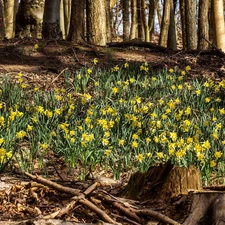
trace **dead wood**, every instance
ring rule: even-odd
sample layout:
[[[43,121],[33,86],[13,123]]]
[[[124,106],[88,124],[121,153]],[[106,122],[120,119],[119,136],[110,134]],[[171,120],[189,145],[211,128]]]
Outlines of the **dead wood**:
[[[81,191],[80,190],[67,187],[63,186],[51,181],[46,179],[42,177],[37,175],[33,175],[26,172],[25,171],[25,175],[32,179],[33,180],[37,182],[41,183],[58,191],[65,193],[70,194],[74,196],[77,196],[81,194]]]
[[[140,39],[136,38],[137,39],[128,40],[130,41],[118,42],[113,42],[107,43],[107,46],[112,47],[129,47],[133,46],[138,47],[142,47],[149,48],[155,50],[159,52],[165,53],[169,51],[169,49],[158,45],[150,42],[145,42]]]
[[[114,225],[110,223],[100,222],[102,221],[95,223],[87,223],[71,222],[62,220],[54,219],[45,219],[35,218],[37,219],[32,219],[20,221],[0,221],[0,225],[29,225],[27,224],[32,225]]]
[[[181,224],[174,220],[173,220],[170,218],[162,214],[150,209],[143,209],[139,210],[134,210],[134,212],[138,215],[143,216],[147,216],[152,217],[157,220],[162,222],[171,224],[172,225],[181,225]]]
[[[105,201],[110,203],[111,204],[125,215],[131,219],[139,223],[139,224],[143,224],[144,220],[142,219],[133,212],[130,207],[125,207],[121,205],[121,203],[116,200],[109,195],[105,195],[99,194],[98,197],[99,197]],[[123,204],[124,205],[125,205],[124,201]]]
[[[40,176],[35,176],[25,172],[25,175],[34,180],[50,187],[58,191],[70,194],[72,194],[75,196],[71,199],[74,201],[74,200],[86,206],[94,212],[103,220],[106,222],[113,224],[118,224],[118,223],[108,216],[105,212],[100,209],[95,205],[91,202],[89,200],[85,199],[85,195],[79,190],[74,189],[62,186],[46,179]],[[55,212],[55,214],[53,215],[57,216],[59,212]],[[73,205],[72,203],[71,206],[75,205],[75,201]],[[71,207],[68,207],[68,209],[71,209]],[[90,192],[89,190],[88,192]]]

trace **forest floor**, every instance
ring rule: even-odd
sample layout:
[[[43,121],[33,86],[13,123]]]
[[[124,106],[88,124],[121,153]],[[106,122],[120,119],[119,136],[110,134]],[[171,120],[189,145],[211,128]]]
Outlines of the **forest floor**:
[[[94,57],[98,59],[98,66],[102,68],[110,68],[116,65],[127,62],[131,62],[140,63],[147,62],[152,70],[160,70],[166,68],[183,68],[188,65],[191,67],[191,78],[196,77],[200,78],[205,77],[219,80],[225,76],[225,57],[218,56],[212,52],[189,52],[179,51],[175,53],[169,52],[162,53],[157,51],[156,49],[138,48],[131,47],[127,48],[105,48],[101,47],[73,45],[65,41],[45,41],[27,38],[22,40],[5,40],[0,42],[0,74],[16,74],[20,72],[29,77],[31,82],[36,82],[38,86],[48,83],[52,83],[53,88],[60,87],[63,83],[63,77],[60,75],[67,69],[73,72],[84,66],[87,67],[92,66]],[[3,224],[15,224],[11,221],[16,221],[16,223],[43,215],[50,215],[69,203],[71,201],[66,194],[60,194],[55,191],[36,184],[32,182],[25,176],[15,172],[7,172],[0,175],[0,225]],[[48,171],[49,179],[54,180],[64,185],[72,187],[84,191],[87,187],[93,183],[92,179],[85,182],[78,181],[79,171],[72,170],[66,167],[62,160],[52,155],[52,164],[57,166],[50,166]],[[67,224],[89,223],[98,221],[98,216],[91,211],[78,205],[73,209],[76,213],[70,213],[62,218],[72,223]],[[130,174],[124,174],[119,182],[113,184],[101,186],[104,191],[116,196],[121,191],[123,186],[128,180]],[[19,224],[45,224],[43,221],[39,222],[28,221]],[[119,218],[116,210],[112,207],[114,217],[118,216],[118,220],[124,221],[123,217]],[[65,224],[67,223],[53,221],[51,224]],[[97,199],[93,199],[97,205],[101,205]],[[128,222],[122,224],[136,224],[128,220]],[[110,210],[99,206],[106,212]],[[104,174],[104,176],[110,177],[112,174]],[[38,44],[38,49],[34,48],[35,44]],[[53,216],[47,219],[58,218]],[[56,79],[57,77],[57,82],[50,82]],[[152,225],[158,223],[148,223]]]

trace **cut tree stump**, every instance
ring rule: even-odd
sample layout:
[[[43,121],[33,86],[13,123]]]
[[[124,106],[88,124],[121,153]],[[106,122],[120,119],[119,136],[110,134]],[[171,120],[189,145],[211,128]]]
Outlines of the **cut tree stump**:
[[[167,164],[151,167],[150,167],[148,171],[144,173],[137,172],[132,175],[126,187],[121,194],[122,197],[137,200],[139,200],[144,207],[153,209],[184,225],[202,225],[225,224],[225,191],[213,191],[209,189],[207,190],[203,189],[202,185],[200,172],[196,167],[192,166],[188,168],[174,166],[169,162],[165,163]]]

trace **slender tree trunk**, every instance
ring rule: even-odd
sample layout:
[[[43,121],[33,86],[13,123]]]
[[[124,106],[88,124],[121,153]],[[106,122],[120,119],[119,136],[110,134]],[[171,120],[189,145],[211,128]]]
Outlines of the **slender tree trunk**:
[[[64,18],[64,19],[65,34],[66,38],[69,32],[70,23],[71,9],[71,4],[72,0],[60,0],[63,2]]]
[[[150,31],[149,26],[147,22],[147,18],[146,11],[147,8],[145,0],[141,0],[142,17],[142,25],[143,29],[142,27],[144,34],[144,40],[148,42],[150,41]]]
[[[60,3],[60,27],[62,34],[63,39],[66,39],[65,27],[65,23],[64,19],[65,21],[64,14],[64,5],[62,0]]]
[[[168,42],[167,47],[173,50],[177,50],[177,43],[176,30],[175,15],[174,4],[174,0],[170,0],[170,22],[168,36]]]
[[[225,52],[225,36],[224,19],[224,7],[223,0],[213,0],[213,10],[214,14],[215,28],[216,46],[220,49]]]
[[[213,2],[212,0],[208,0],[210,1],[209,6],[209,38],[210,42],[215,44],[215,26],[214,17],[213,6]]]
[[[73,42],[74,43],[80,43],[83,41],[82,37],[84,37],[84,15],[85,1],[83,0],[72,0],[71,17],[70,27],[69,32],[67,39]]]
[[[122,7],[123,11],[123,40],[125,41],[129,40],[130,35],[130,31],[129,26],[130,28],[129,17],[129,0],[123,0],[122,3],[123,9]]]
[[[150,0],[149,9],[149,13],[148,24],[150,32],[150,40],[148,41],[151,41],[151,37],[154,32],[154,28],[155,12],[155,2],[154,0]]]
[[[137,13],[137,0],[131,0],[131,30],[130,39],[133,39],[138,37],[137,30],[138,26]]]
[[[185,13],[186,17],[186,26],[187,44],[187,49],[189,50],[196,49],[197,47],[197,29],[196,12],[196,0],[187,0],[186,3]]]
[[[165,0],[163,10],[163,17],[161,25],[161,29],[160,36],[159,45],[164,46],[162,47],[167,47],[168,35],[170,23],[170,0]]]
[[[138,38],[139,38],[143,40],[144,40],[144,33],[142,23],[142,13],[141,4],[141,0],[137,0],[137,14],[138,30]]]
[[[203,38],[209,39],[209,20],[208,16],[209,10],[209,1],[199,0],[199,15],[198,32],[198,49],[203,50],[207,50],[208,48],[208,42]]]
[[[87,22],[88,20],[87,27],[87,32],[89,37],[90,43],[103,46],[106,45],[107,40],[106,29],[106,13],[105,0],[88,0],[87,9],[88,14],[87,15]]]
[[[15,34],[15,10],[16,4],[15,0],[4,0],[4,8],[5,24],[5,32],[6,38],[13,38]]]
[[[155,6],[156,4],[156,10],[158,19],[158,23],[160,27],[162,23],[162,18],[161,11],[159,3],[159,0],[156,0]]]
[[[4,39],[5,37],[5,31],[4,16],[4,4],[3,0],[0,0],[0,39]]]
[[[62,33],[60,29],[60,0],[45,0],[45,6],[43,20],[42,33],[42,37],[46,39],[55,39],[62,38]]]
[[[110,1],[107,1],[105,2],[106,6],[106,30],[107,38],[107,42],[112,42],[112,18],[111,14]]]
[[[180,11],[181,23],[182,33],[182,37],[183,49],[186,50],[187,48],[187,39],[186,24],[186,14],[185,7],[186,9],[185,4],[186,4],[185,1],[181,0],[180,1]]]

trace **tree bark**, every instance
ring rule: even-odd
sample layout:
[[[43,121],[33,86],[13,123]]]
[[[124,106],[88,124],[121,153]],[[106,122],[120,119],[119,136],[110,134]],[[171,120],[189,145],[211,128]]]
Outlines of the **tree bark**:
[[[193,50],[197,48],[197,32],[196,9],[196,0],[187,0],[186,3],[185,7],[186,25],[186,30],[187,50]]]
[[[186,12],[185,7],[186,9],[185,3],[186,5],[185,1],[180,1],[180,13],[181,21],[182,35],[182,39],[183,49],[186,50],[187,48],[187,39],[186,24]]]
[[[60,0],[45,0],[45,6],[43,19],[42,32],[42,38],[47,39],[58,39],[62,38],[62,33],[60,27]]]
[[[200,0],[199,3],[199,15],[198,32],[198,49],[203,50],[207,50],[209,46],[207,42],[206,42],[204,38],[209,39],[209,20],[208,16],[209,10],[209,1]]]
[[[5,37],[5,31],[4,16],[4,4],[3,0],[0,0],[0,39],[4,39]]]
[[[174,0],[170,0],[170,22],[168,34],[168,40],[167,47],[173,50],[177,50],[177,45],[176,30],[175,15],[175,11],[174,6],[175,8]]]
[[[44,10],[45,0],[36,1],[34,0],[21,0],[16,18],[16,36],[17,36],[21,38],[26,37],[30,37],[41,38],[42,36],[42,26],[43,16]]]
[[[106,11],[105,0],[88,0],[87,3],[87,32],[88,38],[90,43],[93,44],[104,46],[105,46],[107,41],[106,28]]]
[[[220,49],[225,52],[225,30],[224,25],[225,27],[224,20],[224,7],[223,0],[213,0],[213,10],[214,14],[215,28],[216,46]]]
[[[14,0],[4,0],[4,8],[5,24],[5,32],[6,38],[13,38],[15,35],[15,19],[16,9],[16,5],[19,3]]]
[[[161,29],[159,43],[160,46],[167,47],[168,35],[170,23],[170,12],[171,8],[170,4],[170,0],[165,0],[163,8],[163,17],[161,25]]]
[[[149,14],[148,23],[150,34],[149,33],[150,37],[150,40],[148,41],[151,41],[151,37],[154,32],[154,28],[155,14],[155,10],[156,12],[155,7],[155,2],[154,0],[150,0],[149,9]]]
[[[131,31],[130,38],[131,40],[137,38],[138,36],[137,30],[138,26],[137,7],[137,0],[131,0]]]
[[[84,37],[85,37],[84,32],[84,15],[85,1],[83,0],[73,0],[72,2],[71,17],[70,28],[67,40],[71,41],[74,43],[80,43],[82,42]]]
[[[123,41],[125,41],[129,40],[130,34],[129,26],[130,28],[129,19],[129,0],[124,0],[122,1],[123,5]]]

